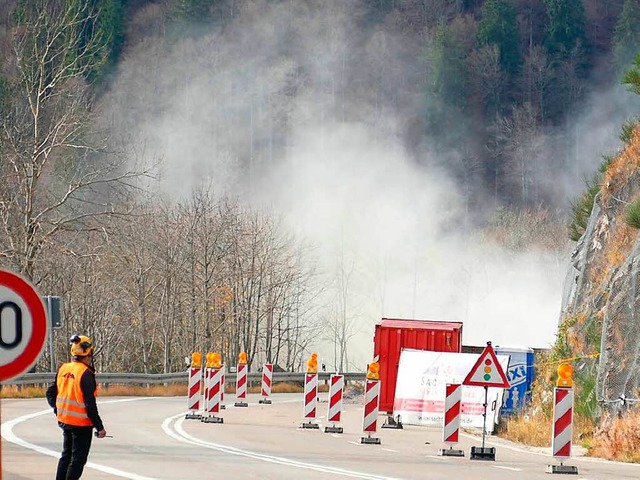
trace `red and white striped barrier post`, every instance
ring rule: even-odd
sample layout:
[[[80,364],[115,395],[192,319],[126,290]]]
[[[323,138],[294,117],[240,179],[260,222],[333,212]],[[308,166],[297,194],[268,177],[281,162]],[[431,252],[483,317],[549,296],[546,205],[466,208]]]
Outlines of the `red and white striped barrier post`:
[[[202,384],[202,358],[201,353],[195,351],[192,355],[192,361],[189,369],[188,392],[188,407],[189,413],[186,414],[185,419],[201,419],[201,415],[197,413],[200,409],[200,400]]]
[[[457,444],[459,440],[460,416],[461,410],[462,384],[447,384],[446,387],[444,412],[443,431],[443,442],[449,446],[449,449],[440,449],[439,454],[443,456],[449,456],[464,457],[464,450],[453,449],[453,445]]]
[[[344,379],[344,375],[333,374],[335,375],[331,375],[329,395],[329,403],[327,417],[328,422],[332,423],[334,425],[325,427],[325,433],[334,433],[343,434],[343,428],[335,425],[336,422],[340,422],[341,418],[342,404],[343,399]]]
[[[319,425],[312,421],[316,419],[317,409],[318,376],[317,371],[317,354],[313,352],[307,363],[307,371],[305,375],[304,392],[304,396],[303,417],[306,421],[301,424],[301,428],[310,429],[319,429]]]
[[[234,404],[235,407],[247,407],[248,405],[246,401],[245,402],[247,391],[247,378],[248,370],[247,359],[247,355],[244,351],[239,354],[238,366],[237,364],[236,391],[236,396],[237,400]]]
[[[263,398],[259,400],[259,404],[270,404],[272,403],[270,399],[271,394],[273,371],[273,364],[267,364],[269,363],[263,365],[262,379],[261,386],[261,394]]]
[[[319,429],[319,425],[312,421],[316,419],[317,411],[318,373],[305,373],[304,396],[303,417],[305,421],[301,426],[303,428]]]
[[[205,391],[206,395],[205,406],[205,410],[208,415],[201,418],[204,423],[223,423],[223,419],[214,415],[220,411],[220,385],[222,373],[221,366],[221,356],[217,353],[208,353],[205,374]]]
[[[372,437],[371,434],[377,432],[377,421],[379,405],[380,389],[379,371],[380,367],[377,356],[372,363],[368,365],[367,378],[365,384],[364,413],[363,418],[363,430],[367,437],[361,437],[361,443],[366,444],[381,444],[380,438]]]
[[[552,431],[552,456],[560,461],[560,465],[547,465],[547,473],[578,474],[578,467],[564,465],[563,462],[571,458],[571,449],[573,429],[573,414],[574,394],[572,386],[572,376],[573,370],[570,364],[563,363],[558,368],[559,380],[558,378],[557,386],[554,390],[554,421]]]

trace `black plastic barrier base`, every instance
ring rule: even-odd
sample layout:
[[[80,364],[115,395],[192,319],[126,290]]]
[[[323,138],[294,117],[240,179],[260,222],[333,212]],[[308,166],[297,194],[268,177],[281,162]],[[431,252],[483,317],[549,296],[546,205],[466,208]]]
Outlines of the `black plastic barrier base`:
[[[204,423],[217,423],[221,424],[224,423],[223,420],[223,418],[219,417],[211,416],[207,416],[209,417],[203,417],[201,421]]]
[[[450,448],[448,449],[440,449],[439,452],[439,456],[443,456],[464,457],[465,455],[463,450]]]
[[[319,425],[315,423],[309,422],[305,423],[300,424],[300,428],[307,429],[319,429]]]
[[[272,404],[272,401],[268,399],[260,399],[259,402],[259,404],[265,404],[269,405]]]
[[[496,450],[495,447],[472,447],[470,457],[471,460],[480,460],[495,461],[495,454]]]
[[[333,433],[342,434],[343,432],[343,427],[333,426],[326,426],[324,432],[327,433]]]
[[[380,438],[374,437],[369,437],[361,437],[361,444],[372,444],[379,445],[382,443],[381,442]]]
[[[563,474],[578,475],[578,468],[575,466],[570,466],[561,464],[559,465],[547,465],[546,473],[557,474]]]
[[[234,407],[248,407],[248,403],[244,402],[236,402],[235,404],[234,402]]]
[[[185,415],[185,419],[195,419],[200,420],[202,417],[202,415],[197,413],[189,413]]]

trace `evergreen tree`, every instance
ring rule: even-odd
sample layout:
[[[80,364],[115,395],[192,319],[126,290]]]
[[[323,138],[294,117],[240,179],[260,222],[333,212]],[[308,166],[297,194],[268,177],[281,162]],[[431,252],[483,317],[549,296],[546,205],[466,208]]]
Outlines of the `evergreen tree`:
[[[472,151],[470,146],[478,137],[477,132],[483,128],[471,99],[470,71],[467,65],[476,45],[477,33],[477,23],[471,15],[455,18],[450,24],[442,24],[436,28],[431,46],[427,88],[429,92],[424,118],[426,131],[430,138],[434,149],[448,153],[441,158],[451,159],[455,157],[467,161],[476,156],[459,154],[463,151]],[[464,162],[457,162],[457,166],[449,165],[461,177],[471,172],[463,166]]]
[[[585,12],[582,0],[543,0],[546,6],[549,19],[546,35],[546,44],[550,53],[563,57],[571,55],[575,48],[586,45],[585,26]]]
[[[84,31],[88,38],[94,34],[93,32],[103,38],[103,45],[102,49],[98,54],[105,60],[100,63],[96,63],[96,67],[90,73],[90,79],[99,81],[108,69],[112,68],[116,63],[124,45],[125,31],[125,10],[124,5],[127,0],[87,0],[80,0],[92,4],[96,13],[95,17],[88,19]]]
[[[632,66],[626,73],[623,79],[623,83],[629,86],[629,89],[633,92],[640,95],[640,54],[638,54],[635,59]]]
[[[500,50],[500,62],[503,69],[510,74],[517,73],[521,62],[521,57],[519,49],[519,33],[516,19],[517,15],[517,11],[510,1],[506,0],[488,0],[485,4],[482,10],[482,18],[478,26],[478,39],[481,46],[489,45],[493,44],[498,46]]]
[[[431,52],[431,87],[436,96],[447,105],[461,109],[466,108],[468,95],[468,77],[467,60],[474,47],[473,37],[477,28],[475,23],[471,17],[461,17],[456,19],[450,24],[442,24],[436,28],[433,38],[433,44]]]
[[[640,0],[625,0],[621,14],[616,25],[614,37],[614,62],[618,71],[622,71],[627,68],[632,63],[640,45]]]
[[[126,0],[94,0],[98,14],[96,21],[96,25],[107,40],[107,46],[109,49],[109,59],[112,63],[116,61],[122,49],[124,42],[125,20],[125,4]]]

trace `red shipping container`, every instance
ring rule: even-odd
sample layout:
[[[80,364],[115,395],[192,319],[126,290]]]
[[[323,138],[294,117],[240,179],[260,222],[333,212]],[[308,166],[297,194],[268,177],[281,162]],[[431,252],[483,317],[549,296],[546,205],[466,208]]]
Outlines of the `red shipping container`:
[[[400,355],[402,348],[443,352],[461,352],[462,346],[462,322],[456,322],[397,319],[383,318],[381,322],[375,326],[374,345],[374,357],[379,355],[381,388],[380,405],[380,411],[392,413],[393,408]]]

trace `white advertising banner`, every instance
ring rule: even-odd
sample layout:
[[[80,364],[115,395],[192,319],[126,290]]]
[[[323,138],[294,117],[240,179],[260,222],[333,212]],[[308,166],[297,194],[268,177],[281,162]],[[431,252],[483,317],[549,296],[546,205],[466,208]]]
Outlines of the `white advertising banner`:
[[[394,404],[394,417],[400,416],[402,423],[417,425],[443,425],[446,383],[462,383],[480,355],[476,354],[450,353],[403,349],[400,356]],[[461,427],[483,428],[483,406],[485,389],[481,387],[462,386]],[[487,431],[492,432],[497,419],[502,402],[503,388],[489,388],[488,393],[487,422]],[[508,369],[509,355],[497,355],[498,360],[505,373]]]

